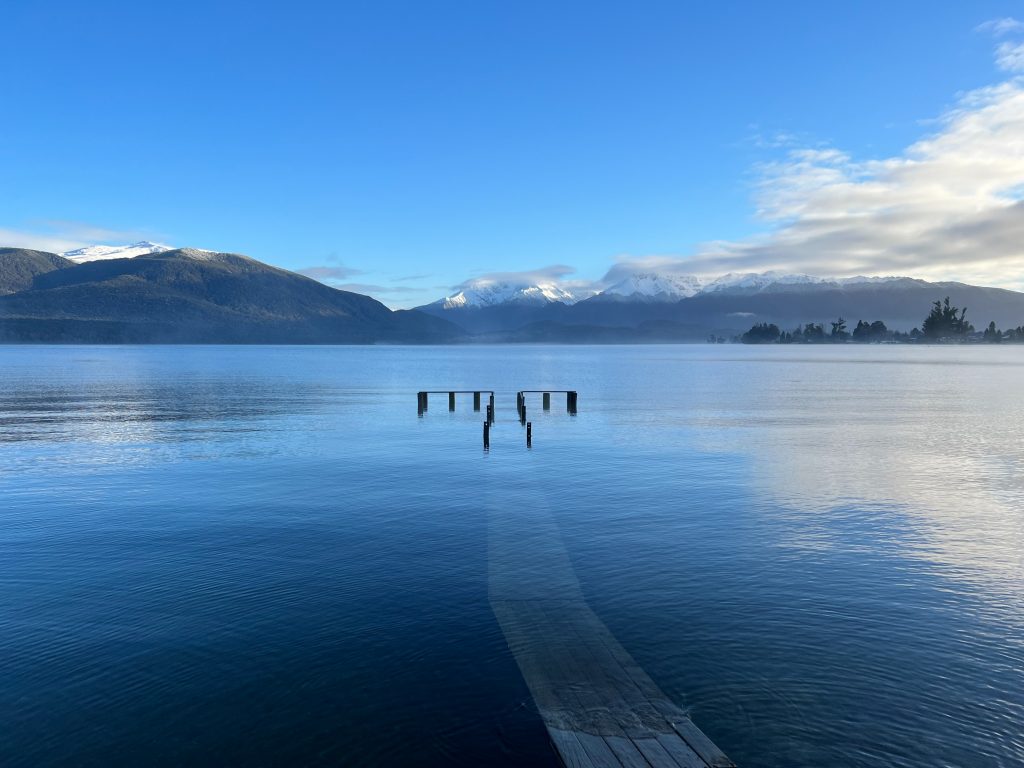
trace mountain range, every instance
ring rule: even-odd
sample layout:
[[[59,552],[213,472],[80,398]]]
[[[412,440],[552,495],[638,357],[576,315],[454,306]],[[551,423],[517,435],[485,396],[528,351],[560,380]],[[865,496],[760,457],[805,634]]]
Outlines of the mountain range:
[[[130,258],[102,255],[79,264],[61,255],[21,249],[0,248],[0,320],[0,342],[142,343],[413,343],[454,341],[465,334],[447,320],[412,311],[392,311],[373,298],[329,287],[309,278],[240,255],[191,249],[156,249]]]
[[[857,277],[840,279],[776,272],[731,273],[714,279],[649,271],[625,275],[598,290],[548,282],[473,280],[451,295],[413,310],[392,311],[373,298],[327,286],[313,279],[236,254],[176,248],[146,241],[124,246],[92,246],[60,254],[16,248],[0,248],[0,342],[193,343],[447,343],[473,341],[494,342],[664,342],[705,340],[709,335],[731,337],[762,321],[788,329],[810,322],[826,323],[841,316],[849,322],[882,320],[891,329],[908,330],[919,325],[934,301],[949,296],[954,304],[968,308],[968,318],[979,328],[993,320],[1001,328],[1024,324],[1024,293],[952,282],[929,282],[907,277]]]
[[[826,323],[841,317],[851,322],[882,320],[890,329],[908,331],[920,325],[935,300],[949,296],[955,305],[968,308],[968,317],[979,327],[993,320],[999,327],[1015,327],[1024,322],[1024,293],[955,282],[929,282],[908,277],[867,277],[831,278],[771,271],[760,273],[731,273],[712,279],[689,275],[642,272],[628,275],[600,291],[592,289],[575,293],[554,284],[517,284],[513,282],[472,281],[456,294],[417,308],[421,312],[448,319],[476,338],[500,341],[692,341],[705,339],[710,335],[730,337],[749,329],[756,322],[768,322],[789,330],[809,322]]]

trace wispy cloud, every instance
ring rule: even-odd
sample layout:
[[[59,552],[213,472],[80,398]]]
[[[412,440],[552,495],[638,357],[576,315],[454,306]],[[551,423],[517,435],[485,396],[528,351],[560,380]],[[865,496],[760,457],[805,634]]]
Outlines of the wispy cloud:
[[[339,284],[333,287],[343,290],[370,295],[384,294],[407,295],[421,293],[426,289],[416,287],[401,285],[384,285],[365,283],[353,283],[347,283]]]
[[[1009,72],[1024,72],[1024,43],[1020,42],[1008,42],[1000,43],[996,51],[996,62],[1000,69]]]
[[[1018,39],[1024,34],[1024,22],[1012,17],[1005,17],[988,20],[977,26],[974,31],[989,34],[997,38],[1015,36],[1018,41],[1003,41],[995,48],[995,59],[997,67],[1005,72],[1016,73],[1024,72],[1024,43]]]
[[[58,253],[100,243],[127,243],[147,239],[165,239],[161,236],[139,231],[116,230],[79,222],[48,220],[31,223],[27,228],[8,228],[0,227],[0,246],[19,247]]]
[[[1012,17],[1002,17],[988,20],[978,25],[974,30],[978,32],[991,34],[997,37],[1003,36],[1009,34],[1024,32],[1024,23]]]
[[[363,270],[348,267],[340,265],[322,265],[307,267],[295,270],[297,273],[325,283],[332,284],[357,275],[364,274]]]
[[[489,284],[506,283],[517,285],[558,283],[566,284],[566,277],[576,272],[576,268],[566,265],[557,264],[530,270],[482,273],[453,287],[455,291]]]

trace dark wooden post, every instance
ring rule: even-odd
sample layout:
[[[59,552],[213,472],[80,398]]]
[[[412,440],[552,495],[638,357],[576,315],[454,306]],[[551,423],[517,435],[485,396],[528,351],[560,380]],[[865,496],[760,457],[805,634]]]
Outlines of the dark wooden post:
[[[473,397],[473,410],[477,412],[480,410],[480,392],[476,391]]]
[[[492,391],[489,396],[489,420],[493,425],[495,417],[494,410],[494,395]]]
[[[516,404],[517,412],[521,417],[522,411],[524,398],[522,392],[517,392],[517,399]]]
[[[483,445],[484,449],[489,449],[489,433],[490,425],[489,421],[484,420],[483,425]]]
[[[524,424],[526,423],[526,410],[525,397],[521,408],[520,419],[521,423]]]
[[[455,392],[449,392],[448,399],[448,408],[450,412],[455,410]]]
[[[544,411],[550,410],[550,392],[543,392],[542,406]]]
[[[577,414],[577,391],[572,391],[569,396],[570,408],[570,414]]]
[[[428,411],[428,394],[425,390],[422,394],[422,406],[424,411]]]
[[[531,447],[532,443],[532,422],[527,422],[526,429],[526,434],[527,448]]]

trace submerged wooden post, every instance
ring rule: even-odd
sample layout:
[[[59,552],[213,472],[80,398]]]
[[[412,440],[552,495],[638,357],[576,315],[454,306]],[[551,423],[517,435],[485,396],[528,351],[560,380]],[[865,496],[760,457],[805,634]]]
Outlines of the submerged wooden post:
[[[526,410],[525,397],[521,408],[520,419],[521,423],[524,424],[526,423]]]
[[[417,393],[417,408],[418,416],[423,416],[423,392],[421,391]]]
[[[527,448],[531,447],[532,443],[532,422],[527,422],[526,429],[526,436]]]
[[[543,410],[546,411],[550,410],[550,392],[543,392],[542,404]]]
[[[422,407],[424,411],[428,410],[428,392],[425,391],[421,393],[422,395]]]
[[[489,449],[489,436],[490,422],[485,420],[483,423],[483,445],[484,449]]]
[[[455,392],[449,392],[448,399],[448,408],[450,412],[455,410]]]
[[[489,403],[488,407],[489,411],[489,420],[493,425],[495,416],[494,413],[494,394],[490,392],[489,399]]]
[[[476,391],[475,390],[473,398],[473,410],[478,412],[480,409],[480,392]]]

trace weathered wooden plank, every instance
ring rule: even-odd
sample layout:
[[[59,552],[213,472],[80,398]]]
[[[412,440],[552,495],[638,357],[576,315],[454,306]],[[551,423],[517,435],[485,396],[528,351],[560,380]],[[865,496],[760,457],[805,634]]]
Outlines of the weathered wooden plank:
[[[602,737],[582,732],[576,732],[577,738],[590,758],[595,768],[622,768],[622,764]]]
[[[581,640],[589,653],[601,659],[600,676],[603,685],[614,693],[617,706],[612,709],[626,736],[636,737],[647,736],[666,730],[664,720],[657,710],[624,669],[616,655],[611,652],[610,646],[618,644],[605,626],[585,605],[585,610],[590,614],[584,626],[582,622],[575,627],[582,635]]]
[[[543,603],[542,607],[547,628],[551,635],[550,643],[558,648],[558,671],[565,694],[574,698],[578,703],[578,728],[592,733],[616,735],[623,735],[610,708],[617,701],[614,693],[603,684],[600,661],[587,653],[572,625],[572,610],[559,603]]]
[[[643,738],[633,739],[632,742],[651,766],[653,768],[680,768],[677,764],[656,738]]]
[[[670,734],[661,734],[657,736],[657,740],[681,768],[707,768],[705,761],[687,745],[685,741],[676,733]]]
[[[706,734],[695,725],[690,718],[686,717],[680,720],[672,720],[673,727],[694,751],[712,768],[735,768],[735,763],[727,757],[721,749],[716,746]]]
[[[630,739],[626,737],[610,736],[605,736],[604,739],[621,763],[626,768],[651,768],[648,762]]]
[[[578,739],[575,732],[549,727],[548,732],[556,751],[566,768],[592,768],[592,762]]]

